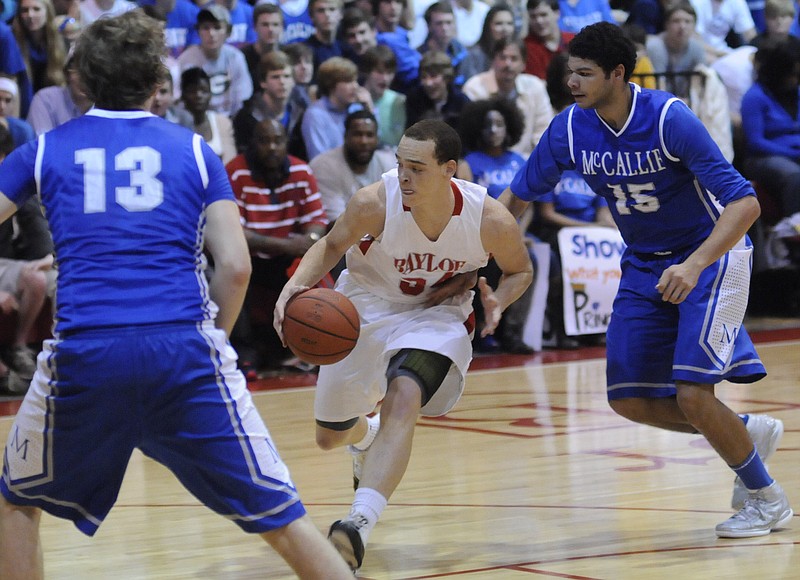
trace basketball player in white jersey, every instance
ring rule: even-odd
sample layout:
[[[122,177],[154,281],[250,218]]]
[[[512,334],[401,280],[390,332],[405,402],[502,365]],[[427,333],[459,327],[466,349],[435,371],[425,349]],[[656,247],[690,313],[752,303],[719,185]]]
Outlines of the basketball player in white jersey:
[[[117,17],[99,19],[82,32],[73,58],[96,108],[14,151],[0,167],[0,221],[9,218],[32,194],[41,197],[52,232],[59,269],[55,334],[44,346],[30,389],[17,415],[6,446],[0,494],[0,579],[38,580],[44,577],[39,527],[41,510],[72,521],[80,531],[93,536],[113,505],[134,447],[168,467],[198,499],[248,532],[261,535],[303,579],[353,578],[346,564],[311,521],[251,399],[227,336],[241,308],[250,274],[250,260],[233,195],[223,165],[198,134],[148,113],[163,72],[164,35],[160,24],[137,10]],[[214,258],[215,272],[209,284],[204,273],[206,247]]]
[[[355,498],[348,516],[332,524],[328,536],[355,572],[362,564],[367,538],[408,466],[417,415],[437,416],[448,412],[459,399],[472,354],[471,337],[475,324],[470,290],[442,300],[434,286],[457,275],[481,268],[491,253],[504,274],[493,292],[483,279],[479,283],[487,319],[481,333],[488,334],[495,330],[503,310],[523,293],[532,280],[532,266],[513,216],[480,186],[453,178],[462,147],[457,133],[443,121],[424,120],[407,129],[397,148],[397,167],[383,175],[382,180],[356,192],[330,232],[309,250],[283,290],[275,311],[275,329],[281,333],[285,305],[294,294],[313,285],[347,253],[347,268],[339,277],[336,289],[351,298],[361,317],[361,333],[355,349],[343,361],[321,368],[316,388],[315,409],[317,444],[325,450],[349,444],[354,457]],[[380,415],[367,418],[382,399]]]

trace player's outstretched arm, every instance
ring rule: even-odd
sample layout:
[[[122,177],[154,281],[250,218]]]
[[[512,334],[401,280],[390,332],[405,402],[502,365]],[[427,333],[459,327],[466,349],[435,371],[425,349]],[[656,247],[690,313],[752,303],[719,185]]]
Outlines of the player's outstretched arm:
[[[503,274],[494,293],[488,292],[486,287],[480,287],[482,300],[485,308],[485,319],[482,335],[491,334],[499,322],[502,312],[512,303],[519,298],[531,283],[533,276],[533,270],[530,257],[521,237],[516,220],[499,201],[487,197],[484,208],[481,229],[481,237],[484,249],[492,254]]]
[[[515,218],[520,218],[530,204],[530,202],[523,200],[513,193],[509,187],[507,187],[500,196],[498,200],[502,205],[508,209]]]
[[[314,285],[337,264],[348,249],[366,235],[377,237],[382,233],[385,217],[385,190],[382,182],[377,182],[356,192],[347,205],[345,210],[336,221],[332,229],[306,252],[296,270],[284,287],[276,304],[273,323],[277,333],[283,339],[282,328],[285,306],[293,295]]]
[[[210,281],[210,295],[219,308],[216,319],[216,326],[224,330],[229,335],[240,312],[248,286],[251,272],[250,255],[241,225],[238,207],[233,201],[221,200],[210,204],[205,212],[207,221],[205,234],[206,246],[214,260],[214,272]]]

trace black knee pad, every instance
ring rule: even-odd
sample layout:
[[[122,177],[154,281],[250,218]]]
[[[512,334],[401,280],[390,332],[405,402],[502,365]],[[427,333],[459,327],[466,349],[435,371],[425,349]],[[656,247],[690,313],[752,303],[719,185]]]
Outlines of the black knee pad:
[[[422,393],[422,407],[426,404],[435,394],[447,375],[453,363],[448,357],[431,351],[412,349],[402,349],[391,358],[386,374],[387,383],[391,383],[393,379],[399,376],[407,376],[418,384]]]
[[[358,417],[355,417],[349,420],[340,422],[330,422],[326,421],[316,420],[316,424],[324,428],[329,429],[335,431],[346,431],[350,429],[355,426],[358,421]]]

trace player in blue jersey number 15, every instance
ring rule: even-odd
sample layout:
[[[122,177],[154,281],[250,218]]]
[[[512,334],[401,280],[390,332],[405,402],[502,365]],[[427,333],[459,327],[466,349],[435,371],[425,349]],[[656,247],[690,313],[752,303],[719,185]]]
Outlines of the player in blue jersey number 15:
[[[780,421],[765,415],[737,415],[715,397],[715,385],[724,380],[750,384],[767,374],[742,324],[748,297],[752,247],[746,233],[761,212],[752,187],[725,159],[699,120],[685,104],[667,92],[643,89],[629,82],[636,60],[636,49],[616,25],[600,23],[585,27],[569,44],[568,83],[576,103],[555,117],[530,158],[500,199],[517,215],[530,203],[554,188],[563,170],[575,169],[595,192],[605,198],[627,246],[622,259],[622,277],[607,335],[607,389],[610,405],[617,413],[633,421],[673,431],[702,434],[736,474],[732,506],[737,513],[715,527],[718,537],[762,536],[789,523],[793,514],[782,488],[768,474],[763,464],[776,449],[784,428]]]

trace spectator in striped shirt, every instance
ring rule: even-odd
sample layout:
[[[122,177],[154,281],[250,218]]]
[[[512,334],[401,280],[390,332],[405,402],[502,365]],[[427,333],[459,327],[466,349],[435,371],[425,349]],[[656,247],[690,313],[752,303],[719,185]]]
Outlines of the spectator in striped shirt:
[[[251,255],[253,270],[244,309],[230,339],[238,350],[243,368],[250,364],[254,368],[277,368],[285,365],[296,366],[289,351],[283,347],[272,325],[272,313],[278,296],[300,258],[326,231],[328,223],[315,177],[306,162],[287,153],[287,137],[285,129],[279,121],[269,118],[255,125],[248,149],[233,159],[226,167],[239,208],[246,239]],[[251,369],[242,368],[247,373]]]

